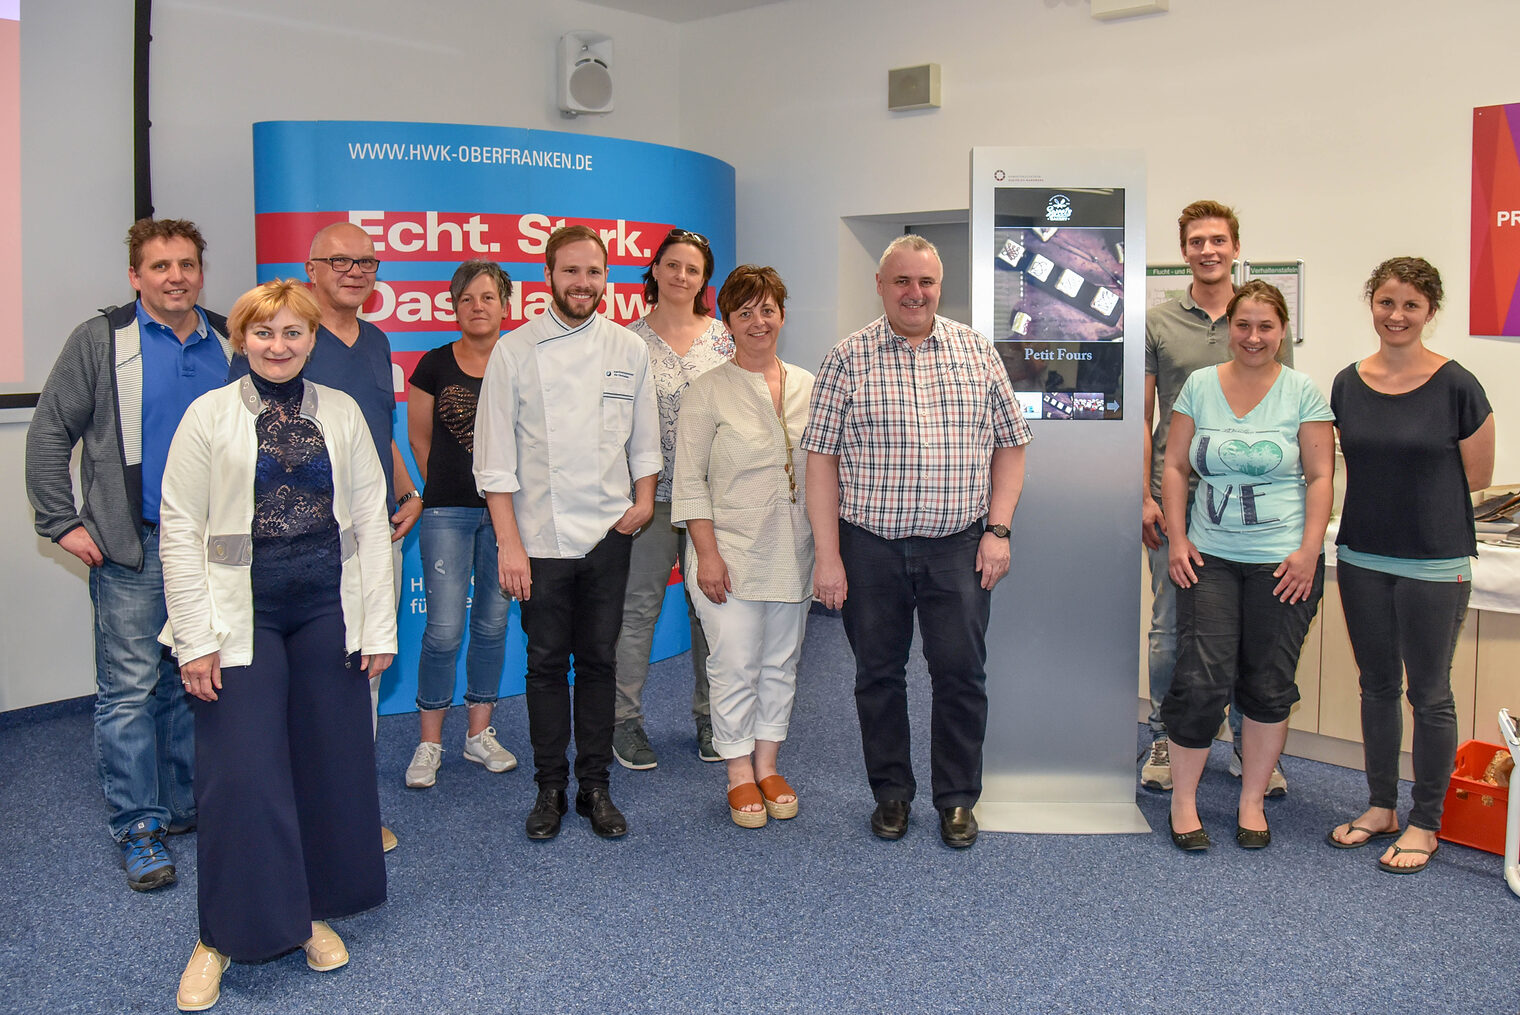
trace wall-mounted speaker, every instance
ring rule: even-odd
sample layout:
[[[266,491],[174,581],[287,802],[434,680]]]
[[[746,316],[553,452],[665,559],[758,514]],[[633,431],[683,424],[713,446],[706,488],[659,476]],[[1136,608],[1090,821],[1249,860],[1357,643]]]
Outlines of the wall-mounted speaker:
[[[940,107],[940,65],[935,62],[921,65],[894,69],[888,71],[888,110],[899,111]]]
[[[613,42],[609,35],[592,31],[573,31],[561,36],[558,45],[558,106],[563,113],[571,117],[583,114],[602,114],[613,110],[613,76],[612,72]]]

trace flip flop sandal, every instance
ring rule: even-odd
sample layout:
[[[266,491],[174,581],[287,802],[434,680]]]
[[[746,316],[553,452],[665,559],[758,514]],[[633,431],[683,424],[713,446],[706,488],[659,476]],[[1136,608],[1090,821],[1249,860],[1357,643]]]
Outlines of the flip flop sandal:
[[[798,803],[795,792],[780,774],[767,777],[759,782],[759,786],[764,798],[765,811],[771,816],[779,820],[794,818],[798,812]],[[779,802],[777,798],[785,795],[793,796],[793,800],[785,803]]]
[[[1338,840],[1335,836],[1335,832],[1340,826],[1336,826],[1326,833],[1326,842],[1334,848],[1343,849],[1355,849],[1360,848],[1374,841],[1397,837],[1402,833],[1402,829],[1377,832],[1367,828],[1348,823],[1348,832],[1359,832],[1366,833],[1368,837],[1359,841],[1351,842],[1345,842]]]
[[[1397,866],[1381,859],[1377,862],[1382,869],[1390,873],[1403,875],[1416,874],[1424,871],[1439,848],[1439,844],[1430,850],[1392,846],[1395,858],[1401,854],[1422,854],[1426,857],[1425,861],[1417,865],[1409,866]]]
[[[751,781],[729,789],[727,795],[732,819],[735,824],[745,828],[761,828],[767,823],[768,813],[764,808],[757,811],[745,811],[745,807],[764,803],[759,787]]]

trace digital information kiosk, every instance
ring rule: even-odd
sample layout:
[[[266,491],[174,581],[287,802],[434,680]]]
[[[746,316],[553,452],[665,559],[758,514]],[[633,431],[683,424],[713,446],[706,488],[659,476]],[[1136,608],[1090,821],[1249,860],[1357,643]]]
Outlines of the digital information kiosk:
[[[972,325],[995,342],[1035,436],[1026,458],[1026,479],[1013,526],[1012,570],[994,595],[987,637],[989,716],[984,758],[984,791],[975,813],[984,830],[1061,833],[1148,832],[1136,803],[1136,677],[1138,665],[1141,468],[1145,291],[1144,163],[1139,152],[977,147],[971,157],[971,241]]]

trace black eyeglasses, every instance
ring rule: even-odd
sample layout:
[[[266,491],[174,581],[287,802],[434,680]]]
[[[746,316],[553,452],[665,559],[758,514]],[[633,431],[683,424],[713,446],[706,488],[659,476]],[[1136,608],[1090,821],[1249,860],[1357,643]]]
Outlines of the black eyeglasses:
[[[701,234],[673,227],[667,235],[667,242],[693,242],[704,248],[709,247],[709,240]]]
[[[311,257],[311,261],[327,263],[332,270],[340,274],[346,273],[356,264],[363,274],[375,274],[381,263],[379,259],[371,257],[361,258],[354,258],[343,256],[335,256],[331,257]]]

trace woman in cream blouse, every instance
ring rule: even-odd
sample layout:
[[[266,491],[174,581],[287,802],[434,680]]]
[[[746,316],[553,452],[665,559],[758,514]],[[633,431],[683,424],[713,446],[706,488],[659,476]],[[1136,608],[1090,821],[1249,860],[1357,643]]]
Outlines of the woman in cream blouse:
[[[733,359],[693,380],[685,395],[678,425],[672,495],[672,521],[686,523],[689,539],[683,569],[709,645],[708,667],[714,747],[726,762],[731,818],[742,827],[762,827],[769,817],[792,818],[798,811],[797,795],[777,770],[779,748],[787,733],[812,586],[813,544],[804,504],[805,453],[798,444],[806,424],[813,374],[777,358],[777,342],[784,320],[785,285],[773,268],[744,265],[732,271],[718,294],[719,309],[736,345]]]

